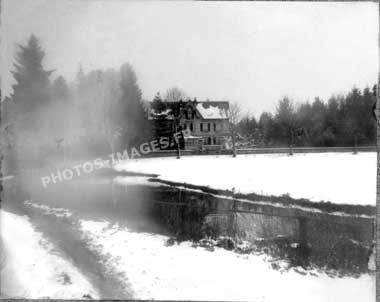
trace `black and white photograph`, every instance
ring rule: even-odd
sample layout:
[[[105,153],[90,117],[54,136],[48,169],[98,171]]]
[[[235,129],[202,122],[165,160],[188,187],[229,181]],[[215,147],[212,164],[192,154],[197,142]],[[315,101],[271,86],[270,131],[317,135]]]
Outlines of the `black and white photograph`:
[[[214,301],[295,302],[376,302],[376,233],[377,165],[379,54],[379,4],[375,2],[160,1],[96,0],[1,0],[1,92],[0,155],[1,160],[0,261],[0,299]]]

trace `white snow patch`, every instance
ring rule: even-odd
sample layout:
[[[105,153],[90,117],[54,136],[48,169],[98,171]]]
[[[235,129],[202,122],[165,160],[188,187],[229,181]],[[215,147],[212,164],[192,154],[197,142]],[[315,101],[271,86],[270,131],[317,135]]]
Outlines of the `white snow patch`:
[[[24,201],[25,206],[26,205],[40,210],[46,214],[50,214],[54,215],[58,217],[68,217],[72,216],[72,212],[66,209],[62,208],[51,207],[49,206],[33,202],[26,200],[28,201]]]
[[[61,299],[82,299],[84,295],[91,295],[92,298],[100,298],[97,292],[80,272],[68,261],[54,253],[54,248],[51,243],[44,239],[41,233],[36,232],[26,216],[21,216],[1,210],[1,234],[5,251],[0,251],[5,254],[4,266],[1,271],[1,293],[7,297],[12,298],[17,298],[38,299],[42,298]]]
[[[179,160],[173,157],[136,159],[124,161],[117,165],[115,169],[143,173],[158,174],[160,178],[165,180],[207,186],[217,189],[224,189],[231,190],[235,188],[236,192],[279,196],[287,193],[294,198],[305,198],[315,202],[324,201],[330,201],[334,203],[345,204],[376,205],[376,152],[367,152],[354,155],[350,153],[329,153],[295,154],[291,156],[284,154],[271,154],[239,155],[235,158],[229,155],[209,156],[184,156]]]
[[[113,180],[113,182],[111,183],[118,185],[142,185],[157,186],[161,185],[159,183],[149,182],[147,178],[147,177],[136,176],[130,177],[132,176],[116,176]]]
[[[363,275],[358,278],[347,277],[343,278],[332,278],[324,274],[318,274],[317,276],[303,275],[293,271],[283,273],[270,268],[264,256],[250,255],[240,255],[217,247],[213,253],[202,248],[193,248],[189,242],[168,247],[164,245],[168,237],[144,233],[134,233],[125,228],[105,222],[82,220],[81,227],[85,237],[90,243],[90,247],[103,255],[106,260],[106,265],[119,272],[120,278],[131,285],[137,299],[199,300],[262,301],[290,301],[294,302],[303,301],[347,301],[375,301],[375,277],[371,275]]]
[[[150,120],[156,119],[154,118],[159,117],[166,117],[168,119],[172,119],[174,118],[171,109],[167,109],[163,111],[159,112],[153,109],[151,109],[148,118]]]
[[[218,107],[219,106],[214,106],[210,104],[204,103],[198,103],[196,106],[196,108],[204,119],[224,119],[228,118],[228,113],[226,109]],[[203,106],[206,105],[206,107]]]

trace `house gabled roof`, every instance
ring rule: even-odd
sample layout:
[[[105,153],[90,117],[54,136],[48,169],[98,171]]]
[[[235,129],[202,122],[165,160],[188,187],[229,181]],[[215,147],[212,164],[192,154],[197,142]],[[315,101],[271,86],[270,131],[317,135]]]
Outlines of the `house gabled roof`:
[[[174,119],[175,112],[181,112],[180,108],[185,108],[190,105],[197,113],[201,118],[207,120],[214,119],[228,119],[229,102],[225,101],[205,101],[201,102],[188,100],[188,102],[164,102],[166,109],[161,111],[157,111],[150,107],[149,114],[149,120],[160,119],[165,119],[170,120]]]
[[[195,106],[195,107],[203,119],[227,119],[228,117],[229,104],[230,103],[226,102],[204,101],[206,102],[198,102]]]

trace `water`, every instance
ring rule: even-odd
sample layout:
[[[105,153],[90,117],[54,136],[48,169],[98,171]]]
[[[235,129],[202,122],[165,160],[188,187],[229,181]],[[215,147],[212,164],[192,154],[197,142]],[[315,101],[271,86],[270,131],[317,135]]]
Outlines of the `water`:
[[[337,270],[344,274],[356,274],[366,272],[368,259],[372,249],[373,232],[371,221],[323,217],[317,219],[294,215],[283,216],[281,211],[274,211],[272,206],[242,203],[236,200],[219,197],[192,190],[149,182],[147,177],[96,176],[54,184],[44,188],[37,175],[25,175],[6,183],[3,208],[28,214],[34,217],[39,215],[37,211],[24,207],[23,202],[27,200],[52,207],[68,209],[81,219],[104,220],[128,227],[132,231],[166,235],[179,241],[188,240],[198,242],[204,238],[218,238],[224,236],[232,239],[232,246],[221,245],[227,248],[236,249],[236,242],[243,240],[248,242],[252,248],[240,252],[249,252],[266,253],[277,259],[286,259],[294,266],[301,266],[305,268],[316,267]],[[39,227],[54,237],[64,237],[71,241],[71,231],[66,234],[58,233],[52,229],[52,224],[59,223],[52,219],[44,225],[41,221],[47,217],[39,217]],[[65,228],[66,224],[59,224],[59,228]]]

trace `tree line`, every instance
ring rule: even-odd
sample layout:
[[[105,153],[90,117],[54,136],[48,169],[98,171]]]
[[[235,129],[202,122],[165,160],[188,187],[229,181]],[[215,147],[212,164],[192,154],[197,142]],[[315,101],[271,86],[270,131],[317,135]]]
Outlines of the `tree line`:
[[[333,95],[326,102],[319,98],[315,98],[313,102],[305,102],[296,104],[289,98],[285,97],[278,101],[276,108],[274,113],[267,112],[263,112],[257,121],[253,116],[247,115],[240,120],[237,126],[239,133],[248,141],[253,145],[263,147],[313,146],[318,147],[357,146],[376,145],[376,122],[374,114],[374,105],[376,101],[376,96],[377,88],[375,84],[372,88],[367,87],[362,90],[355,87],[350,90],[347,94],[341,95]]]
[[[12,94],[3,100],[1,106],[1,118],[2,153],[9,158],[13,158],[13,164],[32,165],[45,166],[47,161],[63,160],[65,156],[76,159],[119,151],[129,146],[145,141],[150,134],[148,121],[136,75],[132,65],[128,63],[123,64],[118,71],[113,69],[91,71],[86,73],[80,67],[74,81],[69,83],[64,77],[57,75],[53,80],[49,79],[55,75],[55,70],[48,70],[43,67],[44,52],[37,37],[32,34],[26,44],[18,46],[12,73],[15,81]]]
[[[57,75],[55,70],[44,68],[43,61],[45,54],[37,37],[32,34],[24,45],[18,45],[12,74],[15,81],[12,94],[3,100],[1,106],[1,145],[6,164],[21,165],[45,166],[51,162],[89,158],[89,156],[98,156],[125,150],[154,138],[155,132],[148,120],[148,105],[143,100],[135,71],[130,63],[125,63],[118,69],[94,70],[85,72],[80,67],[73,82],[68,82],[63,76]],[[279,101],[275,113],[263,112],[258,120],[248,115],[238,120],[236,132],[242,135],[251,145],[272,147],[287,146],[336,146],[373,145],[376,141],[376,124],[372,114],[372,107],[376,98],[376,86],[361,90],[354,88],[346,95],[333,96],[326,102],[318,98],[311,103],[307,102],[298,104],[286,97]],[[176,86],[164,93],[164,101],[175,101],[188,98],[187,94]]]

